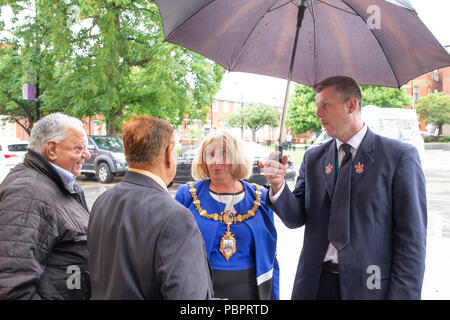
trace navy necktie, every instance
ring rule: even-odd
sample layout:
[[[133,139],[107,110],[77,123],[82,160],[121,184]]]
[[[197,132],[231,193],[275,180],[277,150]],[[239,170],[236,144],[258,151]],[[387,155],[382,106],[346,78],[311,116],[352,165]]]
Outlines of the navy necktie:
[[[341,163],[334,191],[331,207],[328,234],[328,239],[338,251],[342,250],[350,241],[350,193],[351,171],[352,161],[351,146],[347,144],[343,144],[340,148],[346,153]]]

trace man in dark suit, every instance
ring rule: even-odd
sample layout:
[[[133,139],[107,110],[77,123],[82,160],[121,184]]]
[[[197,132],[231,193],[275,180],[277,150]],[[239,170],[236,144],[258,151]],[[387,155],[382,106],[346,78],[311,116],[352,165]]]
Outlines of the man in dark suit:
[[[374,134],[361,119],[361,92],[356,82],[351,78],[338,76],[326,79],[314,87],[316,94],[317,115],[328,135],[334,139],[320,146],[309,149],[304,155],[295,189],[291,192],[284,181],[286,157],[280,162],[273,160],[279,154],[274,152],[265,164],[265,176],[271,184],[267,201],[288,227],[295,228],[305,225],[304,242],[299,262],[291,299],[420,299],[425,265],[426,232],[427,216],[425,181],[417,150],[413,146]]]
[[[191,212],[171,197],[167,190],[167,186],[175,176],[177,159],[173,129],[168,122],[146,116],[138,116],[125,123],[122,134],[126,159],[129,169],[121,182],[101,195],[94,203],[88,228],[89,266],[93,299],[209,299],[213,295],[210,269],[203,239]]]

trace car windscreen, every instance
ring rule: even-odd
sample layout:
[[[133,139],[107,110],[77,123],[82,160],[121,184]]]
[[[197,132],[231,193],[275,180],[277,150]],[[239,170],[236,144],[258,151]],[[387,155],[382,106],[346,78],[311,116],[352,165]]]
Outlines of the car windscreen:
[[[14,144],[8,145],[8,151],[13,152],[26,152],[28,147],[28,144],[24,143],[26,144]]]
[[[112,136],[100,136],[96,137],[91,137],[99,148],[114,152],[123,152],[124,149],[122,140],[118,137]]]

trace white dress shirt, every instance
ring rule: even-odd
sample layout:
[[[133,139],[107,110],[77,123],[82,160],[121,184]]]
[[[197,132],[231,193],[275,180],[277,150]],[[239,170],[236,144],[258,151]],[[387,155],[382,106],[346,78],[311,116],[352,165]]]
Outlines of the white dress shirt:
[[[351,146],[352,160],[354,159],[361,143],[366,133],[368,128],[365,123],[362,128],[352,137],[346,142],[348,144]],[[338,263],[338,253],[336,248],[330,243],[329,244],[327,251],[324,258],[324,262],[329,261],[334,263]],[[284,181],[283,185],[278,192],[274,195],[272,190],[270,187],[269,194],[269,198],[271,203],[275,203],[284,189],[285,185]],[[340,150],[340,146],[344,143],[338,139],[336,139],[336,144],[338,155],[338,160],[340,165],[346,153],[342,150]]]

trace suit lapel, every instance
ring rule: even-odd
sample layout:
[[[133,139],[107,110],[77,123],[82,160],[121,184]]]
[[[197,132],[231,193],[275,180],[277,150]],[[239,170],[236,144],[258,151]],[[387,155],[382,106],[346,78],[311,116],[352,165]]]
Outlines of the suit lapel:
[[[334,188],[336,180],[336,142],[334,138],[324,150],[324,155],[321,159],[320,170],[328,193],[331,200],[333,198]]]
[[[365,176],[367,172],[374,163],[374,159],[369,155],[375,149],[374,142],[374,136],[373,132],[369,129],[367,129],[367,132],[361,143],[355,158],[353,161],[351,171],[352,169],[351,186],[352,188]]]

